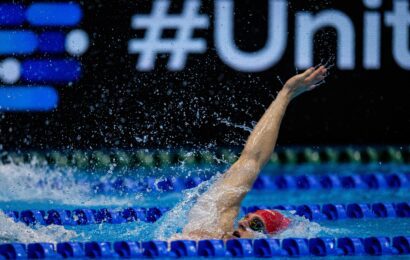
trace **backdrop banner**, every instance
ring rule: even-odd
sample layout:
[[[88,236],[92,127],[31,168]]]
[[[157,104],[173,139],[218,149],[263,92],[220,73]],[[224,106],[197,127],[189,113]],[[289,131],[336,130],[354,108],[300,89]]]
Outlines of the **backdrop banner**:
[[[279,140],[279,145],[364,144],[410,144],[410,43],[410,4],[408,0],[319,1],[273,0],[252,1],[248,0],[172,0],[104,1],[12,1],[0,3],[0,144],[4,149],[35,148],[78,148],[85,149],[108,148],[194,147],[199,148],[242,146],[251,130],[287,79],[298,72],[321,63],[333,66],[325,83],[313,92],[300,97],[291,104],[284,121]]]

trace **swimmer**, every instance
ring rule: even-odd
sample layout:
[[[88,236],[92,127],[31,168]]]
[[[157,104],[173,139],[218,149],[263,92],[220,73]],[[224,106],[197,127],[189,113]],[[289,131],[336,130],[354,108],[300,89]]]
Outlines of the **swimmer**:
[[[181,238],[198,240],[203,239],[217,239],[250,238],[256,237],[261,234],[270,235],[279,233],[287,228],[291,221],[279,212],[272,210],[260,210],[248,214],[240,220],[235,230],[234,225],[240,209],[240,205],[245,196],[251,189],[261,170],[268,161],[275,146],[281,123],[287,107],[292,100],[303,93],[314,89],[324,81],[328,68],[324,65],[310,68],[303,73],[294,76],[288,80],[264,114],[251,133],[239,158],[222,176],[213,183],[207,191],[198,198],[188,215],[187,223],[184,227],[182,233],[173,237],[173,239],[181,239]]]

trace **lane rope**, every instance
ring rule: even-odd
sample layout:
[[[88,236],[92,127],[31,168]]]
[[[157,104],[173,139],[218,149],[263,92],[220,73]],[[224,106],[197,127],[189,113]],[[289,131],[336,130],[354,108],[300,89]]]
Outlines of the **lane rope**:
[[[92,169],[131,168],[148,167],[148,168],[178,165],[182,162],[186,165],[233,163],[238,157],[240,150],[236,149],[200,150],[201,151],[178,150],[110,150],[90,151],[74,150],[42,152],[36,151],[27,151],[7,152],[0,155],[0,161],[3,163],[34,163],[42,165],[46,164],[50,165],[76,167],[80,169]],[[327,163],[410,163],[410,146],[385,146],[381,147],[363,146],[354,147],[348,146],[346,147],[322,147],[318,148],[302,147],[294,147],[290,148],[282,147],[277,148],[272,155],[269,162],[271,164],[287,164],[310,163],[314,164]]]
[[[386,173],[364,174],[340,175],[334,174],[312,175],[302,175],[298,176],[288,175],[280,175],[276,176],[262,173],[255,182],[253,188],[255,190],[269,190],[269,191],[298,189],[298,190],[335,189],[391,189],[410,188],[410,174],[400,173]],[[97,194],[117,194],[121,195],[138,192],[178,192],[187,189],[193,188],[210,178],[204,177],[192,177],[184,178],[178,177],[152,178],[148,177],[143,179],[137,180],[129,178],[117,178],[110,181],[100,182],[95,183],[92,187],[93,191]],[[64,185],[62,183],[57,186]]]
[[[129,258],[200,257],[292,257],[319,256],[379,256],[410,255],[410,236],[399,236],[393,237],[377,236],[363,238],[355,237],[344,237],[340,238],[322,237],[308,239],[304,238],[287,238],[282,240],[274,239],[238,239],[225,241],[221,240],[203,240],[197,241],[185,240],[173,241],[169,243],[165,241],[148,241],[142,242],[130,241],[106,242],[63,242],[56,245],[49,243],[32,243],[28,244],[12,243],[0,245],[0,255],[6,259],[61,258]]]
[[[120,224],[139,221],[151,223],[155,222],[163,216],[171,208],[151,207],[153,208],[135,207],[130,207],[125,209],[110,209],[106,208],[96,209],[87,209],[87,208],[71,210],[60,209],[42,210],[4,211],[3,212],[8,216],[14,219],[15,222],[22,222],[28,225],[64,225],[68,226],[85,225],[106,223],[113,224]],[[312,221],[332,221],[349,219],[364,220],[374,218],[410,218],[410,202],[401,202],[399,203],[375,203],[371,204],[365,203],[359,203],[339,204],[329,203],[321,205],[317,204],[291,205],[259,206],[241,207],[241,215],[261,209],[274,209],[290,211],[295,211],[296,215],[303,216]]]

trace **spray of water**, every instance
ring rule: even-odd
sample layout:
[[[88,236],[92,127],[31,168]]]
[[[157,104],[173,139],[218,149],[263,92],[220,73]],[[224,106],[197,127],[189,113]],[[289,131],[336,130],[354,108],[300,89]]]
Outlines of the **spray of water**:
[[[211,190],[218,188],[212,185],[221,175],[219,174],[210,180],[193,189],[185,191],[183,198],[176,206],[162,217],[156,224],[152,239],[165,240],[188,239],[204,239],[204,237],[192,235],[200,231],[211,234],[219,234],[221,238],[225,231],[220,229],[220,223],[217,222],[220,220],[221,209],[217,207],[219,200],[226,200],[229,204],[229,197],[245,192],[246,190],[235,188],[226,187],[218,193]],[[291,237],[297,237],[310,238],[320,236],[334,236],[342,233],[346,231],[340,229],[324,227],[303,217],[297,216],[292,210],[291,212],[281,211],[281,213],[291,219],[291,225],[284,231],[271,237],[281,239]],[[268,238],[268,236],[259,232],[254,232],[254,238]]]
[[[94,194],[91,184],[85,181],[80,181],[75,170],[71,169],[58,169],[47,166],[36,166],[29,164],[11,164],[0,165],[0,203],[8,203],[12,205],[16,201],[23,201],[29,204],[38,202],[42,203],[52,201],[58,205],[93,206],[113,205],[124,206],[134,206],[147,199],[139,193],[125,198],[119,197],[114,194],[102,196]],[[180,199],[176,206],[155,223],[151,224],[139,224],[135,226],[124,227],[124,233],[129,237],[135,236],[147,239],[157,239],[166,240],[178,238],[182,238],[181,233],[184,228],[184,234],[197,230],[211,231],[213,233],[222,233],[222,230],[211,230],[218,226],[220,210],[216,206],[216,201],[227,200],[236,194],[246,192],[242,189],[231,189],[227,187],[221,191],[215,192],[212,185],[222,174],[217,174],[208,181],[201,183],[198,187],[184,191],[181,197],[172,199]],[[5,242],[34,242],[38,241],[49,242],[68,240],[78,237],[86,238],[84,234],[67,230],[60,226],[40,227],[42,226],[29,227],[21,223],[16,223],[0,212],[0,241]],[[313,237],[319,235],[331,235],[342,231],[326,228],[302,218],[291,214],[287,215],[292,219],[292,225],[284,232],[275,237],[281,238],[290,237]],[[255,237],[265,236],[258,232]],[[153,200],[151,194],[149,199]]]
[[[200,196],[202,194],[208,189],[218,176],[215,177],[207,181],[203,182],[195,188],[183,191],[182,200],[178,204],[165,214],[162,217],[155,225],[156,225],[154,232],[154,239],[165,240],[169,239],[176,234],[181,233],[184,227],[187,222],[187,217],[189,212]]]
[[[318,223],[312,222],[305,218],[300,216],[295,215],[295,212],[290,212],[277,210],[285,215],[291,220],[291,224],[283,231],[277,234],[271,235],[265,234],[260,232],[256,232],[249,229],[247,230],[253,234],[253,239],[268,238],[282,239],[289,238],[295,238],[293,237],[302,238],[311,238],[323,236],[335,237],[341,234],[345,234],[348,231],[338,228],[329,228],[322,226]]]
[[[308,238],[312,238],[322,236],[329,236],[333,237],[346,231],[339,228],[330,228],[322,226],[315,222],[310,221],[304,217],[299,216],[295,214],[297,212],[293,211],[288,212],[286,211],[279,211],[291,219],[291,224],[287,229],[280,233],[273,236],[273,238],[283,239],[293,237]]]
[[[227,126],[228,126],[244,130],[245,131],[251,133],[253,129],[253,128],[250,127],[244,124],[240,125],[241,124],[236,124],[231,122],[226,119],[221,119],[219,122],[226,125]]]
[[[47,226],[39,226],[29,227],[22,223],[17,223],[7,216],[0,212],[0,243],[17,242],[28,243],[43,242],[56,243],[62,241],[68,241],[77,237],[77,233],[73,231],[67,230],[64,227],[55,225]]]
[[[75,194],[86,194],[89,190],[86,184],[80,184],[76,182],[72,170],[68,169],[51,169],[50,167],[36,166],[25,164],[18,165],[13,163],[0,165],[0,177],[2,181],[0,184],[0,201],[5,202],[9,201],[26,200],[32,201],[35,200],[40,200],[49,201],[50,199],[60,201],[68,201],[65,199],[75,197]]]
[[[48,204],[49,205],[55,204],[62,205],[85,206],[130,206],[139,202],[143,199],[138,192],[127,197],[109,196],[101,194],[96,194],[92,186],[93,182],[85,180],[81,173],[72,168],[54,168],[46,165],[42,166],[31,164],[20,164],[10,163],[8,164],[0,164],[0,198],[0,203],[5,204],[9,202],[21,201],[25,204],[32,203]],[[105,177],[100,177],[101,180]]]

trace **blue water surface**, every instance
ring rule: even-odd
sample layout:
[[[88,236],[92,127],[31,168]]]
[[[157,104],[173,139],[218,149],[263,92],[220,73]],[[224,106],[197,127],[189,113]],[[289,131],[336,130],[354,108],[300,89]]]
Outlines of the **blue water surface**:
[[[155,169],[92,171],[81,171],[74,169],[11,163],[0,165],[0,176],[2,180],[0,187],[0,208],[4,210],[48,209],[111,208],[120,210],[129,207],[167,207],[172,208],[182,201],[185,201],[188,194],[198,192],[198,188],[181,192],[160,192],[147,189],[136,192],[112,192],[105,194],[95,191],[94,182],[110,181],[119,177],[140,179],[149,176],[155,178],[174,176],[182,177],[193,176],[209,177],[217,172],[222,173],[228,165],[219,166],[207,165],[191,167],[178,167]],[[1,218],[0,222],[0,240],[6,242],[63,241],[68,239],[75,241],[101,241],[166,239],[169,233],[182,230],[192,201],[177,209],[178,219],[172,219],[171,214],[165,214],[157,223],[134,222],[122,224],[97,224],[81,226],[70,226],[26,227],[21,223],[13,224]],[[321,189],[303,190],[252,190],[246,197],[241,206],[272,206],[280,204],[294,204],[354,203],[401,202],[410,201],[409,188],[372,190],[366,189],[341,189],[325,190]],[[380,235],[385,236],[410,235],[410,219],[404,218],[369,219],[310,222],[299,217],[294,220],[298,225],[278,236],[279,238],[329,236],[333,237],[354,236],[364,237]],[[334,174],[344,175],[378,173],[388,174],[393,173],[409,173],[409,166],[392,164],[356,165],[349,164],[329,165],[306,164],[285,167],[271,166],[266,167],[262,174],[269,175],[281,174],[296,175],[309,175]],[[10,232],[21,233],[10,237]],[[27,237],[24,232],[35,232]]]

